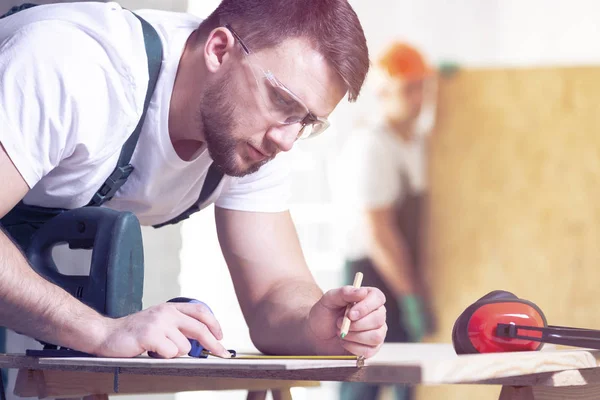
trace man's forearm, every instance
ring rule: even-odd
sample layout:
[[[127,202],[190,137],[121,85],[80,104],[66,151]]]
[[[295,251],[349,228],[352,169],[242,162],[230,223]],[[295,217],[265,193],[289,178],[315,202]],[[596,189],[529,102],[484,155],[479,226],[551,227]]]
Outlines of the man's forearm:
[[[318,353],[317,344],[317,338],[312,334],[308,325],[308,318],[311,308],[321,297],[323,293],[315,283],[301,280],[296,280],[282,283],[273,287],[257,306],[252,316],[248,321],[251,337],[254,344],[261,352],[268,354],[314,354]]]
[[[0,228],[0,325],[5,326],[18,332],[37,339],[87,352],[93,352],[98,345],[102,332],[101,316],[57,286],[52,284],[41,277],[29,266],[24,256]]]

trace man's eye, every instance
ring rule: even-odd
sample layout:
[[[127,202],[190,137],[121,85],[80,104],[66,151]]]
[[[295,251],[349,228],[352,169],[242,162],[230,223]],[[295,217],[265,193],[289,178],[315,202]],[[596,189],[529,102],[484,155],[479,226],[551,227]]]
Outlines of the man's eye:
[[[300,116],[290,116],[285,119],[287,120],[283,121],[287,124],[302,123],[303,118]]]
[[[271,97],[274,103],[278,106],[285,107],[289,107],[293,106],[295,102],[290,98],[279,91],[275,89],[271,91]]]

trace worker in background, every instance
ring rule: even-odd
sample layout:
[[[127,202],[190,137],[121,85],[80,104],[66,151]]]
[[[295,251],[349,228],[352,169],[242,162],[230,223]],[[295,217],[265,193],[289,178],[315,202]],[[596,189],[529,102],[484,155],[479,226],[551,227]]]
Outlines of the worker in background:
[[[433,104],[431,96],[425,96],[433,78],[432,71],[418,51],[409,45],[395,42],[384,53],[373,72],[377,114],[368,128],[358,130],[347,140],[338,163],[339,171],[337,192],[346,211],[342,214],[345,225],[345,280],[350,283],[356,271],[363,271],[365,285],[381,288],[386,297],[388,333],[385,342],[420,342],[433,328],[433,319],[428,312],[427,292],[424,282],[420,252],[423,200],[426,189],[426,138],[431,128],[422,123],[425,109]],[[376,399],[380,389],[378,385],[344,382],[341,387],[341,399]],[[412,387],[396,386],[397,400],[414,398]]]

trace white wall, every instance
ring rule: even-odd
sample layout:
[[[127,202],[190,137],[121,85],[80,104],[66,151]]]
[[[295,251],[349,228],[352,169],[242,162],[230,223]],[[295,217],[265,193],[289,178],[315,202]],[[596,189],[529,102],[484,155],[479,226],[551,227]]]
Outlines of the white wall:
[[[448,61],[455,62],[460,66],[487,68],[586,65],[596,65],[600,63],[600,29],[597,22],[600,17],[600,2],[593,0],[433,0],[408,1],[404,0],[349,0],[362,21],[372,57],[377,57],[385,46],[393,39],[400,39],[416,45],[434,65]],[[374,106],[368,88],[355,106],[341,107],[336,119],[337,125],[345,135],[352,131],[352,115],[371,114]]]
[[[377,0],[371,1],[349,0],[362,20],[372,50],[378,51],[390,36],[408,39],[423,49],[435,60],[452,59],[466,65],[477,66],[491,66],[508,65],[519,66],[597,63],[600,59],[600,43],[597,39],[600,30],[597,23],[600,12],[600,3],[593,0],[483,0],[430,0],[408,1]]]

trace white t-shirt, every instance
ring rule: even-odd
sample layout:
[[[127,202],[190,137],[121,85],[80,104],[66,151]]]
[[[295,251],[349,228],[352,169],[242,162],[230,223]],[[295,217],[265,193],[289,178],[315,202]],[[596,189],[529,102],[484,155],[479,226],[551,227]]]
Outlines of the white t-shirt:
[[[31,189],[24,199],[25,203],[44,207],[75,208],[86,205],[115,167],[122,146],[136,126],[142,113],[148,78],[147,61],[140,22],[131,12],[114,3],[81,2],[37,6],[1,20],[0,27],[0,142]],[[178,65],[186,40],[202,20],[189,14],[150,10],[135,11],[157,29],[163,45],[163,60],[160,74],[131,163],[136,169],[111,201],[105,203],[106,207],[134,212],[144,225],[161,223],[177,216],[197,201],[211,160],[207,150],[191,161],[183,161],[176,154],[169,137],[168,126],[169,105]],[[218,188],[202,207],[214,203],[220,207],[246,211],[273,212],[286,210],[290,193],[288,157],[281,154],[257,172],[242,178],[225,176]]]
[[[407,195],[423,193],[426,189],[425,135],[419,135],[410,142],[404,142],[383,127],[357,131],[347,141],[336,161],[334,185],[334,199],[339,213],[340,245],[346,259],[354,260],[366,257],[370,239],[365,214],[366,210],[399,205]]]

